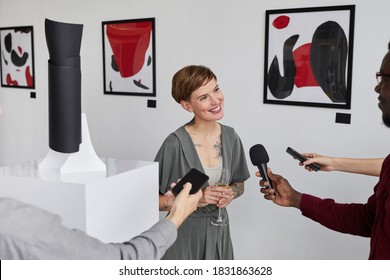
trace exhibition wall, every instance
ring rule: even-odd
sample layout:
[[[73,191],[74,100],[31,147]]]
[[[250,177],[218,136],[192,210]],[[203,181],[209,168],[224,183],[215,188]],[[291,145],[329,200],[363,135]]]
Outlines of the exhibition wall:
[[[251,176],[245,183],[245,194],[228,206],[232,238],[236,259],[368,259],[369,239],[333,232],[302,216],[299,210],[277,206],[263,198],[259,191],[258,178],[254,176],[257,169],[251,165],[248,152],[251,146],[260,143],[266,147],[270,160],[268,165],[276,173],[283,175],[299,191],[322,197],[330,197],[340,202],[366,202],[378,178],[343,173],[307,172],[284,151],[289,146],[303,152],[314,152],[326,155],[348,157],[385,157],[389,150],[390,130],[382,124],[375,86],[375,73],[379,68],[390,38],[389,0],[321,1],[301,0],[297,1],[277,0],[267,1],[245,0],[119,0],[105,1],[83,0],[0,0],[0,27],[34,26],[35,89],[0,87],[0,167],[44,157],[48,150],[48,53],[45,37],[44,23],[45,19],[84,25],[81,48],[82,96],[82,110],[87,116],[92,141],[98,156],[152,161],[165,137],[193,117],[172,99],[170,86],[173,73],[189,64],[206,64],[216,73],[220,87],[225,95],[225,116],[220,122],[235,128],[244,145]],[[354,33],[351,103],[351,109],[271,104],[263,104],[265,27],[265,10],[329,6],[356,5]],[[156,96],[104,95],[103,84],[102,21],[155,18],[155,30]],[[351,124],[335,123],[336,113],[351,114]],[[156,107],[147,105],[155,101]],[[35,98],[30,98],[33,91]]]

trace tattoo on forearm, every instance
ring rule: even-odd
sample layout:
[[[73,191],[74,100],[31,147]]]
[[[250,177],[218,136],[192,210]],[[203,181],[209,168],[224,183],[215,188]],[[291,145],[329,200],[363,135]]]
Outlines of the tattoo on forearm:
[[[240,196],[244,193],[244,182],[233,182],[235,183],[231,184],[231,187],[235,196],[235,198],[239,197]]]

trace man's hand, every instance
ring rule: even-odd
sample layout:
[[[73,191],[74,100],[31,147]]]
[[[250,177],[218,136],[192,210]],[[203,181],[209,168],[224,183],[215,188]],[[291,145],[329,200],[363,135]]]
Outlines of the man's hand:
[[[289,183],[286,179],[279,175],[275,174],[268,168],[267,173],[269,178],[272,182],[273,188],[268,188],[268,182],[262,179],[259,183],[261,187],[260,192],[264,194],[264,198],[272,201],[276,204],[282,206],[300,208],[300,202],[302,194],[293,189]],[[256,172],[256,177],[261,177],[260,172]]]

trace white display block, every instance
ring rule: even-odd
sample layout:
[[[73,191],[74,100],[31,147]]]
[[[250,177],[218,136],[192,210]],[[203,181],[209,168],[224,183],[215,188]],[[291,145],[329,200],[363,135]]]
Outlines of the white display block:
[[[101,158],[106,165],[106,172],[92,172],[69,174],[60,174],[51,170],[40,170],[38,160],[0,168],[0,197],[12,197],[24,202],[40,207],[61,216],[64,225],[70,228],[76,228],[84,231],[88,234],[104,242],[121,242],[126,241],[148,229],[159,220],[158,199],[158,163],[154,162]]]

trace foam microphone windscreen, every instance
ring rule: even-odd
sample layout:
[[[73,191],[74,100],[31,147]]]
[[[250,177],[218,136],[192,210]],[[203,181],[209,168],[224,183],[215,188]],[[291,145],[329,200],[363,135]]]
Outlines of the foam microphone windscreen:
[[[262,178],[268,182],[268,187],[273,188],[273,185],[267,174],[267,164],[269,161],[269,157],[267,152],[263,145],[259,144],[256,144],[250,148],[250,157],[253,165],[258,167],[260,173]]]
[[[253,165],[258,166],[262,164],[270,162],[269,161],[269,157],[267,152],[263,145],[259,144],[255,144],[257,145],[252,146],[249,151],[251,160]]]

